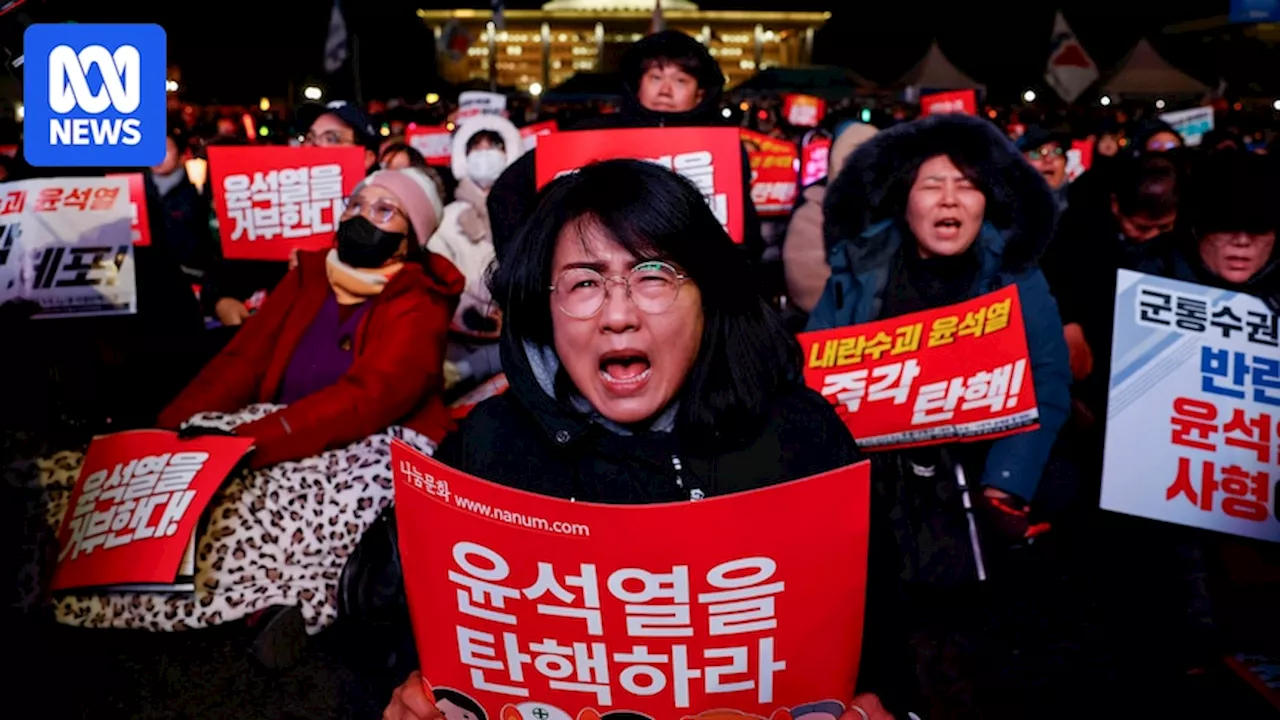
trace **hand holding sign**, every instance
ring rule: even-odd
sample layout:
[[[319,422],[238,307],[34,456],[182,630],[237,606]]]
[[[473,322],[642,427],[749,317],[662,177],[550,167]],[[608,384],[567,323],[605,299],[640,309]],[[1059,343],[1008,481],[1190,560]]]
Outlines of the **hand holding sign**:
[[[414,671],[405,682],[394,691],[390,702],[382,716],[382,720],[445,720],[446,716],[436,706],[428,683],[418,671]]]

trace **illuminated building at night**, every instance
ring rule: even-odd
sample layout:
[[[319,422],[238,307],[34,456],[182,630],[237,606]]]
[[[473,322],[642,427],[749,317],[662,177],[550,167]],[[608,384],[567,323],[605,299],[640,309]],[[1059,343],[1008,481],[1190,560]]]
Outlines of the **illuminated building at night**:
[[[607,72],[615,69],[618,59],[627,46],[649,33],[654,14],[654,0],[551,0],[539,10],[505,10],[505,29],[495,28],[489,9],[419,10],[418,15],[436,33],[440,73],[448,82],[489,81],[523,90],[538,82],[544,89],[557,86],[577,72]],[[810,63],[815,32],[831,15],[825,12],[705,11],[689,0],[662,0],[662,13],[667,29],[680,30],[699,39],[718,60],[731,86],[769,67],[802,65]]]

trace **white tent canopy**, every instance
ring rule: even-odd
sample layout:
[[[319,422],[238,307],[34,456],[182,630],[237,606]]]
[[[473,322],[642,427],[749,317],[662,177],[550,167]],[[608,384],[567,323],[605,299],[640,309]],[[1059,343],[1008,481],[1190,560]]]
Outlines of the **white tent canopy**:
[[[1191,95],[1209,93],[1210,87],[1179,70],[1163,58],[1144,37],[1134,48],[1101,87],[1107,92],[1124,95]]]
[[[897,85],[915,89],[950,90],[959,90],[968,89],[985,90],[985,86],[965,74],[947,59],[935,40],[923,58],[898,81]]]

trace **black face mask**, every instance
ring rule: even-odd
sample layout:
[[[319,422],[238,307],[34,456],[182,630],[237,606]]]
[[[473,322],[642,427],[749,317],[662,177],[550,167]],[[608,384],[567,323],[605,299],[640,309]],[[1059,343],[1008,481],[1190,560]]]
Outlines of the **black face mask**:
[[[361,215],[341,222],[336,233],[336,242],[339,260],[353,267],[369,269],[381,267],[395,255],[407,233],[388,232],[379,228]]]

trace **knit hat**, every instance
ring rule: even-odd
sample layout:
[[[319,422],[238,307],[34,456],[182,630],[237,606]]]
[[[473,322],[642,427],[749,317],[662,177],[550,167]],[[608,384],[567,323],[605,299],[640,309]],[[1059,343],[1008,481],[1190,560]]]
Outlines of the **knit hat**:
[[[417,168],[409,167],[393,170],[381,170],[374,172],[357,185],[352,194],[357,194],[366,186],[376,186],[386,189],[398,199],[405,211],[412,229],[420,245],[425,245],[437,228],[443,213],[443,205],[438,191],[431,179]]]

